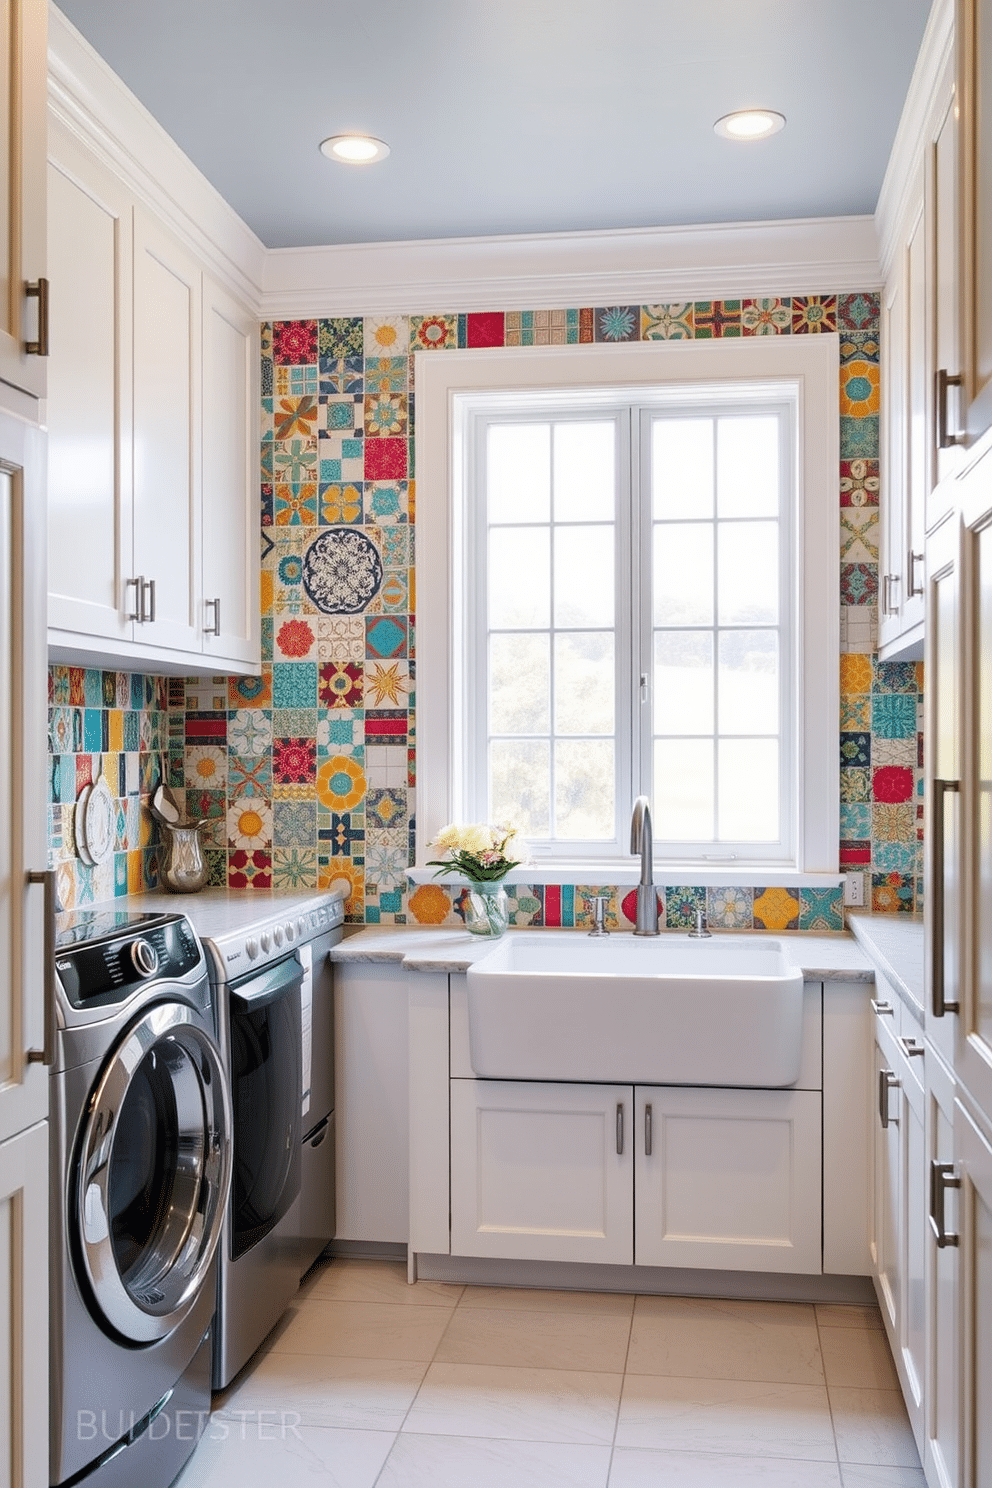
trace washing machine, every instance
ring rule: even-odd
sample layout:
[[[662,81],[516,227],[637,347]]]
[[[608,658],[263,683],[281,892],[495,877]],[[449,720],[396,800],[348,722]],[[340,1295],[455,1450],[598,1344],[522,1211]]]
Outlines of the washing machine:
[[[210,1410],[212,1326],[216,1297],[216,1255],[230,1187],[231,1117],[226,1075],[215,1039],[208,970],[199,940],[183,914],[130,914],[110,909],[60,916],[56,941],[57,1055],[51,1078],[51,1413],[50,1484],[102,1488],[169,1488],[195,1448]]]

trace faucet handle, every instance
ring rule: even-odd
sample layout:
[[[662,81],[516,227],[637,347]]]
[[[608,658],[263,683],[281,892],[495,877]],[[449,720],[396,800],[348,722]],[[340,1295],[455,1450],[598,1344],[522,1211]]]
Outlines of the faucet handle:
[[[600,894],[586,897],[585,901],[593,913],[593,928],[587,933],[591,936],[604,936],[610,933],[605,924],[605,917],[606,907],[610,899],[609,895]]]
[[[712,934],[708,927],[706,910],[701,909],[697,909],[695,915],[695,927],[688,932],[690,938],[709,938]]]

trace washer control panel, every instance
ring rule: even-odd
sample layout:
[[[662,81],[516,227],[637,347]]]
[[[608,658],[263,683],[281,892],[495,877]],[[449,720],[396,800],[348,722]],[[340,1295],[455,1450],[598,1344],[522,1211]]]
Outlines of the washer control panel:
[[[121,1003],[135,990],[152,979],[175,980],[184,977],[203,963],[202,949],[188,920],[182,915],[143,916],[140,925],[106,931],[93,937],[58,947],[56,953],[56,970],[66,997],[73,1007],[93,1007]]]
[[[213,966],[212,975],[215,980],[233,981],[273,961],[282,959],[297,946],[340,927],[344,919],[344,905],[339,895],[330,895],[307,905],[287,906],[284,912],[277,912],[239,929],[217,935],[212,925],[200,927]],[[190,912],[195,920],[195,904]]]

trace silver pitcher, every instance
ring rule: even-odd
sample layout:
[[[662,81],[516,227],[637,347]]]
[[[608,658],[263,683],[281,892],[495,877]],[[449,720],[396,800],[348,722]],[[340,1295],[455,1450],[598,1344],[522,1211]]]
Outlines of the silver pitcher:
[[[163,839],[163,860],[160,867],[160,880],[163,887],[175,893],[195,892],[203,888],[207,881],[209,869],[203,854],[199,825],[170,824],[159,816],[159,822]]]

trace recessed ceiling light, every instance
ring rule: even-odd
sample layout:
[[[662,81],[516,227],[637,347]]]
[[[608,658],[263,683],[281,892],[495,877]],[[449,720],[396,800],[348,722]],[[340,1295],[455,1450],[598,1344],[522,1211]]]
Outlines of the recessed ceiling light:
[[[363,164],[372,163],[383,159],[390,154],[389,146],[383,141],[373,137],[354,134],[343,134],[330,137],[321,142],[320,149],[328,158],[351,164]]]
[[[718,119],[714,125],[715,132],[722,137],[734,140],[750,141],[767,138],[784,128],[786,121],[783,115],[774,111],[762,109],[738,110]]]

